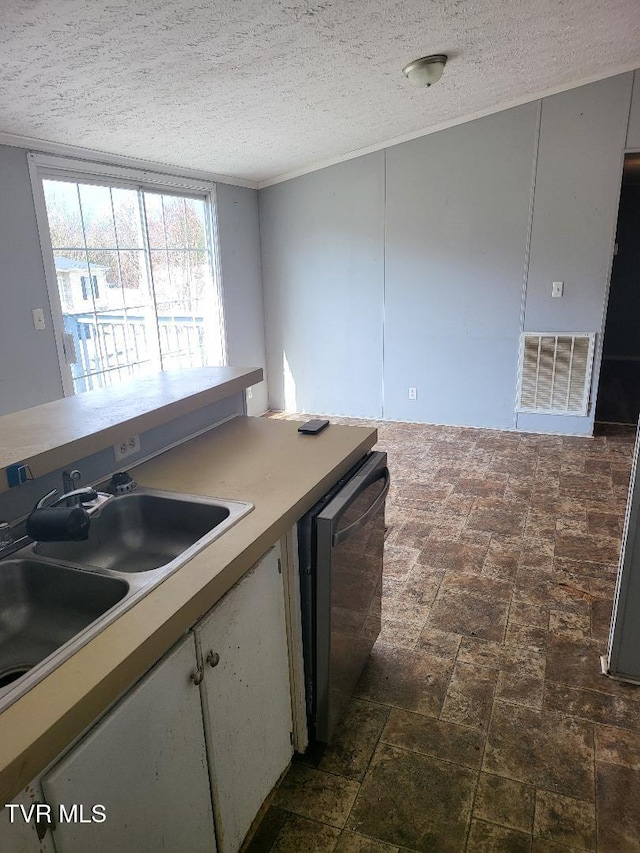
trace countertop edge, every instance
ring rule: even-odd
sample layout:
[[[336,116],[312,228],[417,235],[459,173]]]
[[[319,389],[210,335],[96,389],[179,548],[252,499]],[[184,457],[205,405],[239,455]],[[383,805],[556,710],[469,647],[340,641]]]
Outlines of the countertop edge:
[[[45,475],[90,454],[100,451],[133,434],[144,432],[239,392],[263,380],[263,368],[212,368],[162,373],[134,380],[137,388],[145,388],[156,381],[158,398],[167,394],[167,385],[180,374],[200,378],[203,386],[182,392],[172,389],[164,403],[152,404],[128,418],[120,415],[123,390],[129,383],[117,387],[61,399],[0,417],[0,435],[3,431],[22,436],[29,427],[29,422],[50,423],[51,419],[68,417],[74,424],[67,439],[56,438],[56,446],[47,446],[43,443],[40,449],[15,454],[15,458],[0,465],[0,494],[9,490],[6,473],[7,467],[19,463],[27,464],[35,478]],[[93,406],[103,419],[109,419],[105,411],[110,405],[109,397],[113,397],[115,413],[111,422],[94,429],[82,426],[90,422],[88,408]]]
[[[0,805],[7,802],[42,772],[49,764],[149,670],[243,575],[266,551],[286,533],[309,508],[375,444],[377,437],[375,429],[360,429],[361,434],[350,450],[337,459],[315,485],[301,491],[298,500],[286,507],[282,514],[241,547],[231,549],[228,561],[172,611],[167,604],[167,597],[157,593],[171,580],[176,587],[182,572],[192,580],[207,562],[207,555],[218,543],[213,543],[201,552],[98,635],[43,681],[0,714],[0,740],[13,730],[19,729],[21,735],[5,752],[5,760],[0,767]],[[131,639],[131,632],[125,641],[119,629],[123,625],[132,626],[136,621],[136,613],[149,613],[157,603],[161,601],[167,612],[166,618],[158,615],[155,630],[146,633],[140,628],[140,642]],[[99,656],[101,647],[120,660],[100,673],[86,663]],[[42,718],[42,706],[52,705],[49,718]],[[47,684],[49,679],[56,679],[60,687],[53,690],[54,681]],[[87,678],[80,688],[78,678],[82,674]],[[65,682],[74,688],[65,694]]]

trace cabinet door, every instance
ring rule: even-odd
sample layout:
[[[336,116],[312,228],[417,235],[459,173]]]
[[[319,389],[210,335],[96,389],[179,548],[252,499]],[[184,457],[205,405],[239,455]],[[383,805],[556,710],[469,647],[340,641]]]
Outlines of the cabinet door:
[[[33,807],[38,803],[44,803],[44,799],[38,782],[34,782],[29,785],[18,795],[11,799],[12,804],[23,807],[23,811],[16,808],[10,809],[5,806],[0,812],[0,852],[5,853],[54,853],[54,849],[50,831],[47,827],[47,823],[42,822],[43,838],[39,839],[35,823],[37,815]]]
[[[156,853],[161,850],[209,853],[216,850],[199,691],[190,678],[196,667],[193,635],[188,635],[42,779],[45,798],[58,817],[54,838],[57,853]],[[84,819],[91,819],[93,805],[105,806],[106,820],[101,823],[65,823],[58,818],[61,804],[68,810],[73,804],[82,804]]]
[[[236,853],[257,813],[291,759],[291,706],[282,578],[277,552],[273,549],[233,587],[195,629],[206,674],[202,683],[203,707],[208,744],[218,843],[221,853]]]

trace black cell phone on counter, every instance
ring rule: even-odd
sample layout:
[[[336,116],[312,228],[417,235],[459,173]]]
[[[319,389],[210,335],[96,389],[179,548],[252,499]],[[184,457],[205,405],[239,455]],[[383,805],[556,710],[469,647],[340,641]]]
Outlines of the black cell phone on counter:
[[[325,429],[330,424],[329,420],[323,419],[313,419],[301,425],[297,431],[303,434],[315,435]]]

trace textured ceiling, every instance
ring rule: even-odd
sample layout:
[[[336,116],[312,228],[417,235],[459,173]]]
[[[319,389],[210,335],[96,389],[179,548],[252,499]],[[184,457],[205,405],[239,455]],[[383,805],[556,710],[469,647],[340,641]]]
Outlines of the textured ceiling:
[[[316,0],[2,0],[0,27],[0,131],[259,181],[300,170],[371,145],[512,104],[640,64],[640,0]],[[451,56],[441,83],[429,90],[416,90],[399,71],[406,62],[433,51]]]

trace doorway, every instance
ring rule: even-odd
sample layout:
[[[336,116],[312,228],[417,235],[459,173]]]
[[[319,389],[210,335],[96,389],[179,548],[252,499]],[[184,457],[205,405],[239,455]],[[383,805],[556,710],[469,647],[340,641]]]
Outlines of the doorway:
[[[625,156],[614,257],[603,345],[603,353],[596,410],[596,422],[606,423],[636,424],[640,413],[640,153]]]

